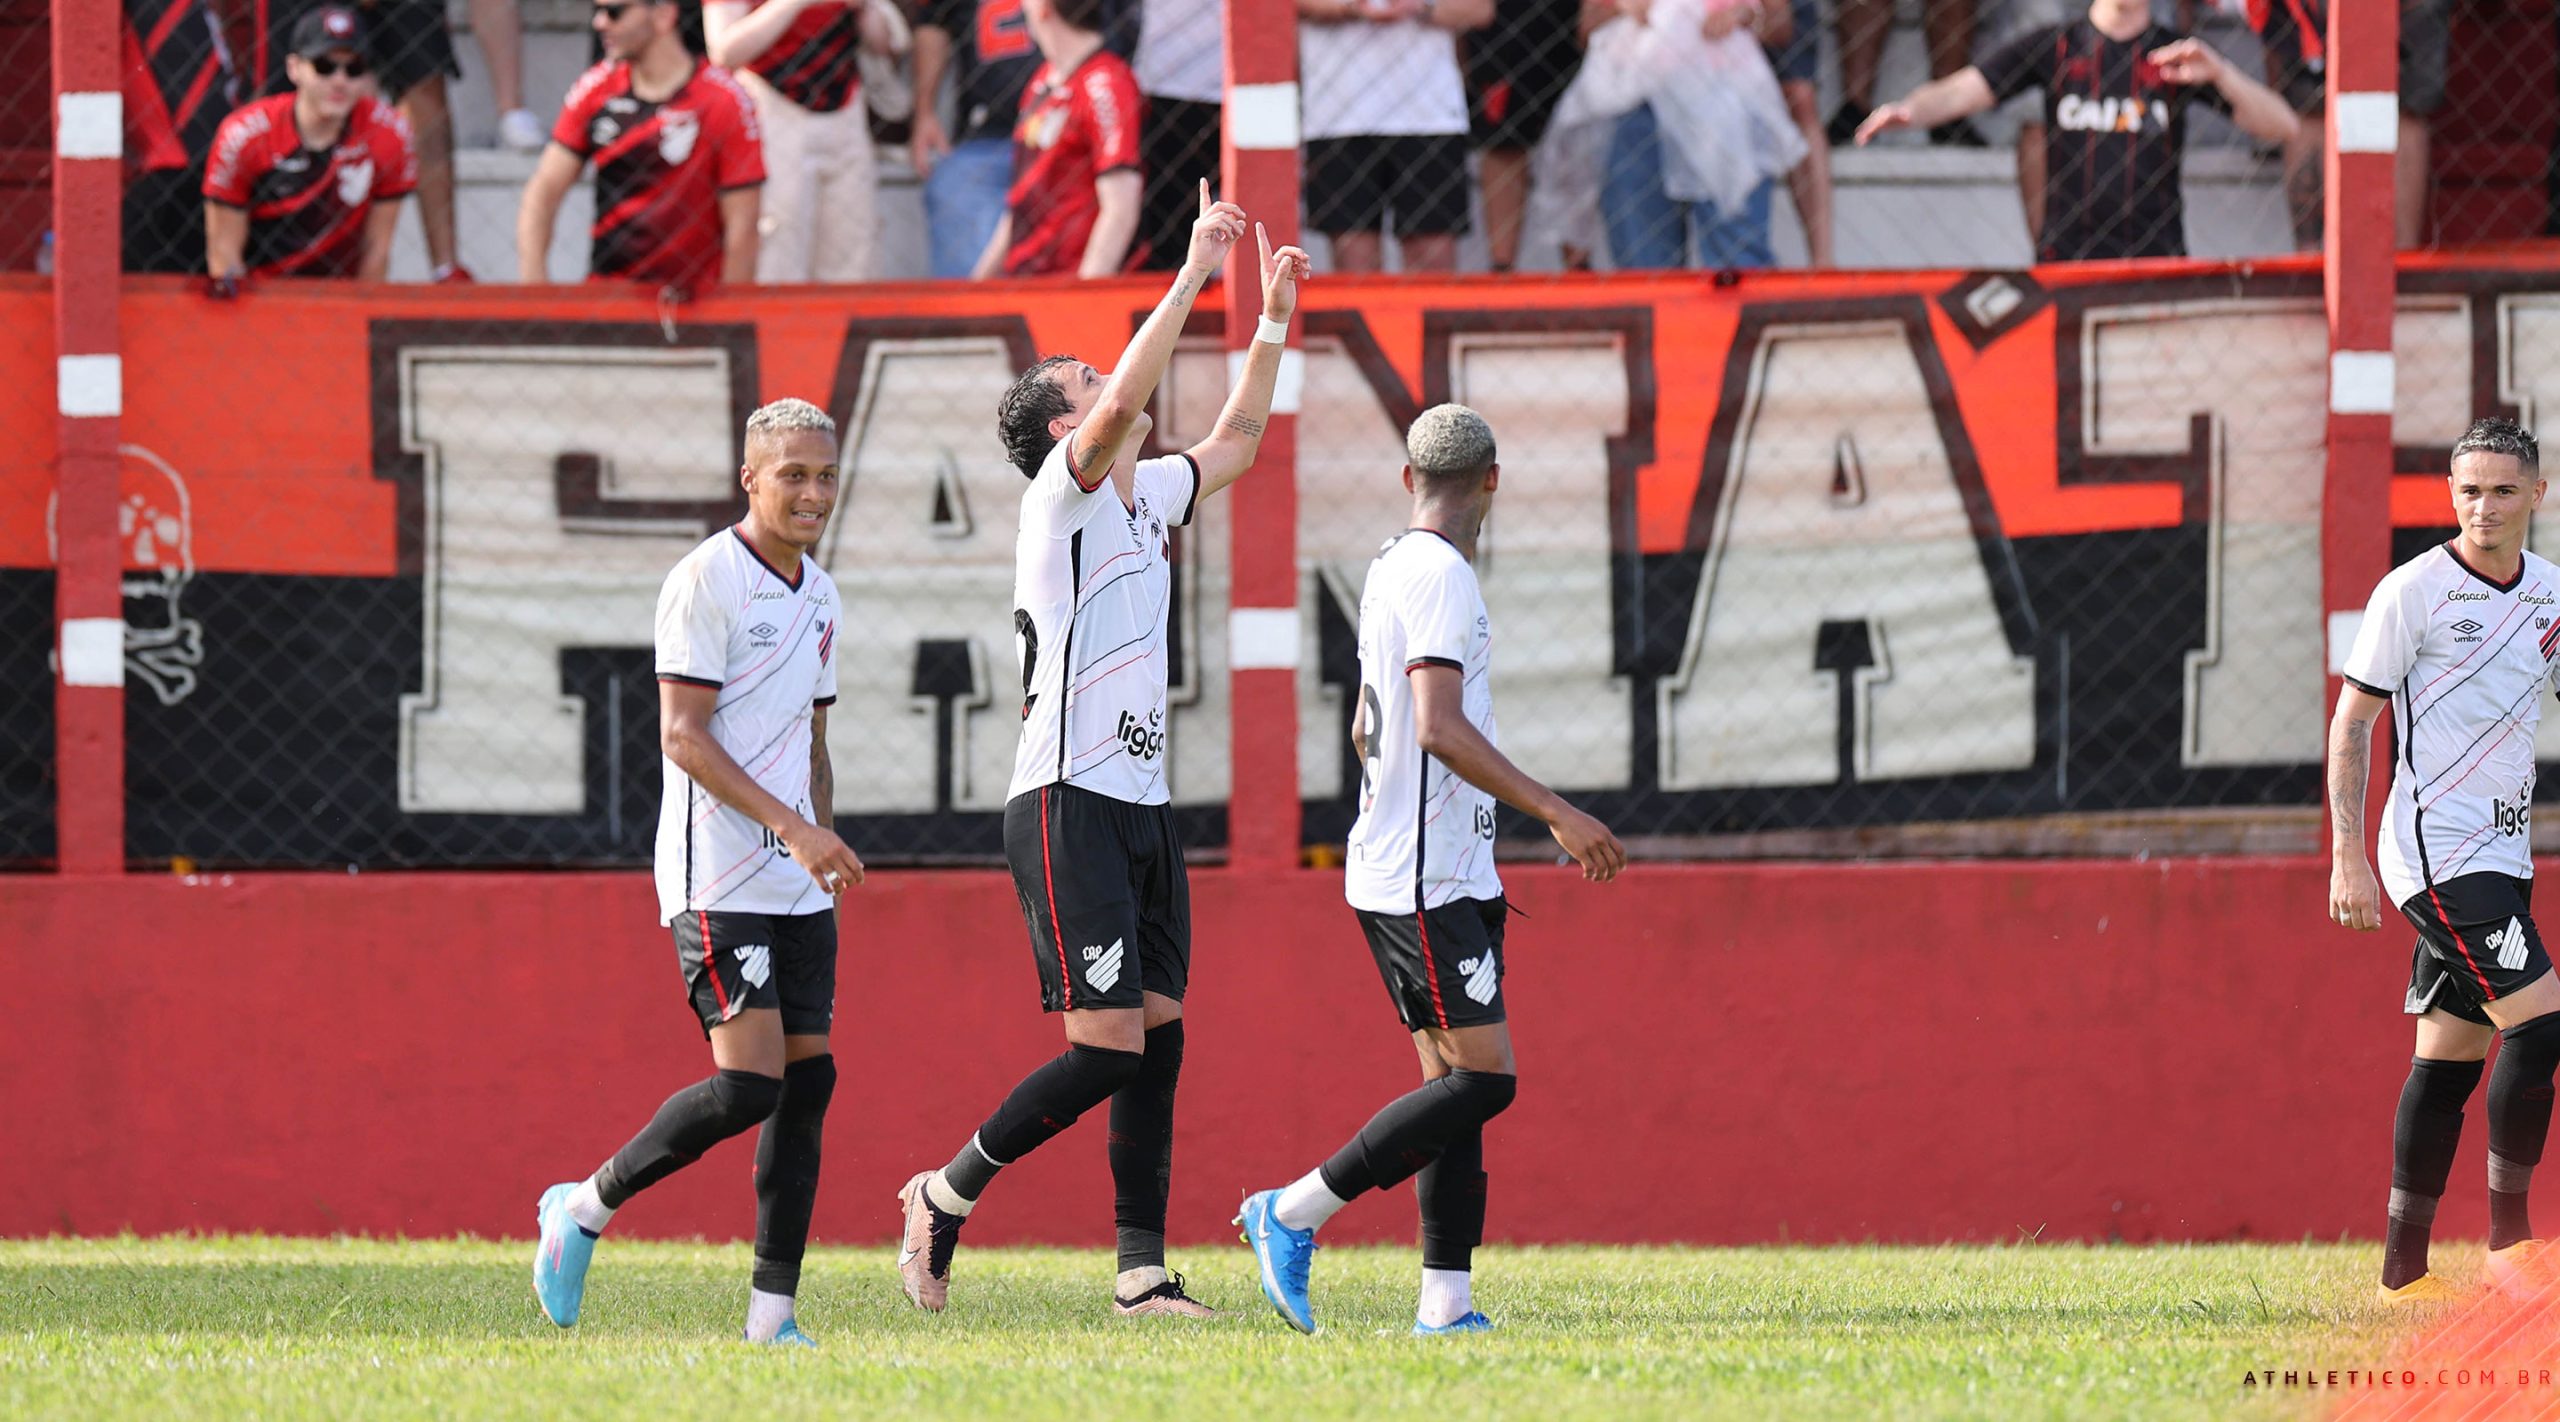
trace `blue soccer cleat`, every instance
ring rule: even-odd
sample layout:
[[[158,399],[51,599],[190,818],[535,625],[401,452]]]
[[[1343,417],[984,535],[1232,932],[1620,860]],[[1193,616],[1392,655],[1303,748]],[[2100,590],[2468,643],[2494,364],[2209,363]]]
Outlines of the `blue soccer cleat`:
[[[1429,1337],[1459,1334],[1492,1332],[1495,1327],[1494,1323],[1480,1311],[1471,1311],[1446,1324],[1438,1325],[1416,1322],[1412,1331],[1415,1337]]]
[[[765,1340],[745,1339],[748,1343],[763,1346],[792,1347],[815,1350],[819,1345],[813,1339],[799,1329],[794,1318],[785,1321],[773,1338]]]
[[[1308,1295],[1310,1262],[1317,1248],[1312,1230],[1293,1230],[1278,1221],[1275,1214],[1280,1191],[1266,1190],[1246,1196],[1234,1222],[1243,1228],[1243,1240],[1255,1254],[1263,1294],[1288,1323],[1302,1333],[1312,1334],[1317,1331]]]
[[[544,1313],[556,1326],[567,1328],[578,1322],[587,1272],[597,1237],[578,1224],[569,1214],[566,1201],[577,1186],[575,1182],[554,1185],[541,1196],[536,1210],[539,1236],[533,1271],[534,1292]]]

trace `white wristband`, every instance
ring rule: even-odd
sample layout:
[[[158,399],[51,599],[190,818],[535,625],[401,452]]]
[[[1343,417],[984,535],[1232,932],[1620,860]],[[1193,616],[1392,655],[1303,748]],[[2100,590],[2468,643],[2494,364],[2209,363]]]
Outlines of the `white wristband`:
[[[1259,342],[1285,346],[1289,328],[1288,322],[1284,320],[1276,321],[1266,315],[1259,318],[1255,339]]]

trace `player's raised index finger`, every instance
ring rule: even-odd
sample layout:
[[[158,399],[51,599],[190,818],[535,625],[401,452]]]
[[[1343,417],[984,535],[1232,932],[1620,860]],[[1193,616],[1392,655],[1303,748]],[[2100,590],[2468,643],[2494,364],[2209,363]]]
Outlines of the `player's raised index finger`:
[[[1206,216],[1211,211],[1213,204],[1209,185],[1204,177],[1198,180],[1199,201],[1201,215]]]

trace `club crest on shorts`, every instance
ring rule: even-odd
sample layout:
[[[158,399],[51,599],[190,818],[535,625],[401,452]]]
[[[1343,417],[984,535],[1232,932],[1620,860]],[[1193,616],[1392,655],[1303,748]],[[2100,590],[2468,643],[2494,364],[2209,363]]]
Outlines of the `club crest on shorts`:
[[[1107,949],[1099,945],[1089,945],[1082,949],[1082,956],[1086,964],[1084,974],[1089,985],[1097,992],[1109,992],[1119,979],[1124,958],[1124,939],[1116,939]]]
[[[770,980],[770,949],[768,945],[752,944],[735,947],[733,952],[739,963],[739,974],[742,980],[754,987],[763,987]]]
[[[2485,946],[2494,953],[2497,965],[2504,970],[2515,971],[2525,967],[2528,952],[2526,935],[2519,918],[2512,916],[2506,928],[2491,933],[2485,940]]]
[[[1498,967],[1494,953],[1489,950],[1479,957],[1462,960],[1459,965],[1461,973],[1465,975],[1463,990],[1466,996],[1481,1005],[1490,1004],[1499,990]]]

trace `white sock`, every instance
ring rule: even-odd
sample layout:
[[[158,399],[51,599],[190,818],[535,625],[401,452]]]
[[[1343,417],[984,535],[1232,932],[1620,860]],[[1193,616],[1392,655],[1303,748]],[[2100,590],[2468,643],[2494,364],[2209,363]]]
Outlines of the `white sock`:
[[[592,1177],[576,1185],[566,1204],[567,1212],[576,1223],[591,1232],[600,1235],[609,1223],[616,1211],[602,1203]]]
[[[749,1341],[766,1342],[776,1338],[783,1324],[793,1319],[795,1300],[792,1295],[777,1294],[751,1288],[745,1334]]]
[[[1291,1229],[1303,1231],[1318,1228],[1349,1202],[1334,1194],[1325,1183],[1320,1169],[1311,1172],[1282,1190],[1273,1213],[1279,1223]]]
[[[929,1203],[946,1214],[965,1218],[974,1208],[975,1201],[961,1197],[945,1182],[942,1172],[937,1170],[926,1181],[924,1192]]]
[[[1116,1297],[1122,1300],[1134,1299],[1167,1282],[1169,1275],[1165,1266],[1142,1266],[1119,1272],[1116,1281]]]
[[[1423,1271],[1417,1316],[1418,1322],[1431,1326],[1446,1326],[1472,1311],[1470,1283],[1471,1274],[1464,1270],[1439,1270],[1425,1267]]]

